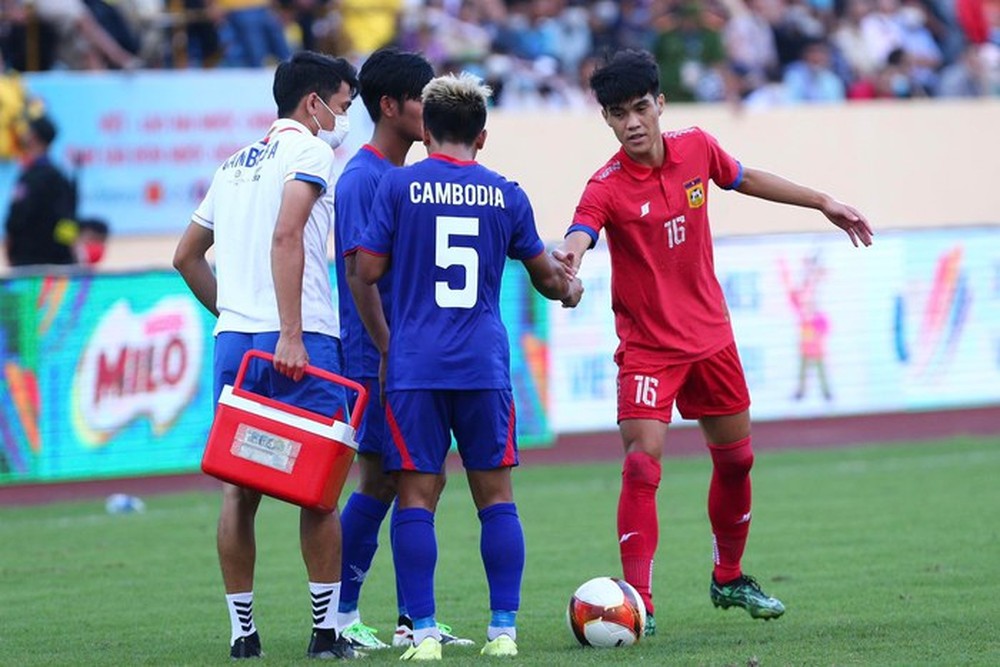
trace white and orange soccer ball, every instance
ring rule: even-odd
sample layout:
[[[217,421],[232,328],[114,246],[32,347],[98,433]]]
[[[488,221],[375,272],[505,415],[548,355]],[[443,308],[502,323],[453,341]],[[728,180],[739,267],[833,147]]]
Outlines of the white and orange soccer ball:
[[[579,587],[570,599],[567,611],[567,622],[570,630],[581,645],[606,648],[632,645],[640,641],[644,632],[646,617],[645,607],[637,591],[624,580],[610,577],[597,577],[586,582]]]

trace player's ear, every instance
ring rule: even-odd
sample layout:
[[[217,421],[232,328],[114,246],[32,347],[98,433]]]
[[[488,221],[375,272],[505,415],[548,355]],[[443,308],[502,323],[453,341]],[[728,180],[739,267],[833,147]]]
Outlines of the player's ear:
[[[606,107],[601,107],[601,113],[602,117],[607,125],[610,127],[611,125],[610,116]]]
[[[484,127],[476,138],[475,143],[475,147],[477,151],[483,149],[486,141],[487,135],[487,131]]]
[[[379,101],[380,109],[382,117],[394,117],[398,111],[398,106],[395,99],[387,95],[383,95]]]
[[[656,100],[658,107],[658,115],[662,115],[666,102],[665,96],[663,93],[659,93]]]
[[[321,99],[318,93],[313,92],[306,96],[304,103],[304,107],[307,114],[311,115],[315,115],[318,111],[321,105]]]
[[[424,125],[423,132],[423,137],[422,141],[424,145],[428,147],[431,145],[432,137],[430,132],[428,128]]]

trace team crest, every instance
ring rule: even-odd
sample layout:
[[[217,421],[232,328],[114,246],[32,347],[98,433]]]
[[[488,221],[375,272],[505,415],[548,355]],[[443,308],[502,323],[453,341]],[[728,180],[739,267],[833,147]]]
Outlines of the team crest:
[[[690,208],[699,208],[705,204],[705,193],[703,184],[701,178],[696,178],[684,183],[684,186]]]

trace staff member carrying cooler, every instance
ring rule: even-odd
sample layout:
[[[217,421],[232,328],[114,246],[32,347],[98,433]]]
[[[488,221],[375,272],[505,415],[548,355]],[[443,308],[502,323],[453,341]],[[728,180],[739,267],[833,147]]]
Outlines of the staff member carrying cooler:
[[[340,370],[339,322],[332,301],[326,250],[332,224],[333,149],[343,141],[347,110],[358,89],[356,70],[345,60],[302,51],[277,67],[272,88],[279,117],[264,137],[234,154],[221,165],[175,252],[174,264],[200,302],[218,317],[214,364],[216,402],[224,384],[232,384],[243,356],[250,348],[274,353],[274,369],[257,367],[242,384],[251,391],[319,413],[332,414],[346,401],[339,386],[302,377],[307,363],[338,374]],[[218,549],[232,628],[230,654],[235,659],[261,656],[261,644],[252,614],[255,555],[254,520],[261,493],[226,483],[218,529]],[[341,541],[338,513],[322,513],[302,508],[300,522],[301,548],[309,578],[314,627],[306,655],[319,658],[350,658],[356,655],[335,629],[340,583]],[[207,261],[206,252],[215,245],[216,274]]]

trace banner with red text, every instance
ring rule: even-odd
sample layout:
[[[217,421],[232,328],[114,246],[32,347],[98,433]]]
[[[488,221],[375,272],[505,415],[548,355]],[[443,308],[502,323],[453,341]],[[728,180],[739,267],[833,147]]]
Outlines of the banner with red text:
[[[77,177],[79,191],[79,216],[106,218],[115,234],[152,234],[175,233],[184,229],[205,193],[218,166],[237,149],[262,137],[277,115],[272,93],[272,70],[239,70],[146,72],[131,76],[119,73],[50,72],[25,75],[24,84],[28,94],[39,102],[60,130],[51,151],[55,162]],[[360,102],[350,110],[352,131],[344,145],[337,150],[337,172],[371,134],[371,123]],[[16,162],[0,163],[0,210],[7,209],[9,190],[16,173]],[[78,170],[71,167],[76,155],[82,163]]]

